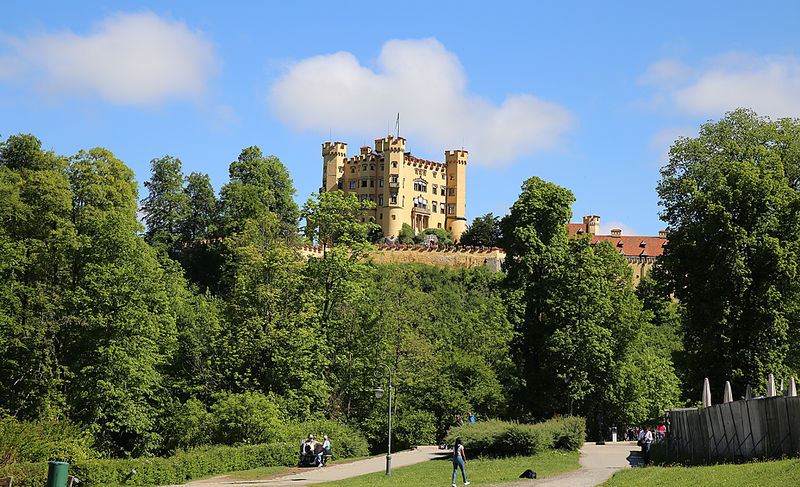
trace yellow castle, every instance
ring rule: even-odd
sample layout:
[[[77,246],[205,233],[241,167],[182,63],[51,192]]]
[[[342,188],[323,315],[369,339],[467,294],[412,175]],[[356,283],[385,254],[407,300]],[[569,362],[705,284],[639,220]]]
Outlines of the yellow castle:
[[[382,229],[385,236],[398,236],[403,224],[407,222],[417,233],[429,228],[447,229],[458,242],[466,227],[465,208],[465,174],[468,152],[464,150],[445,150],[445,163],[416,158],[406,151],[406,139],[390,136],[376,140],[374,149],[368,146],[361,147],[358,155],[347,157],[347,144],[340,142],[326,142],[322,144],[323,176],[320,192],[340,189],[347,193],[356,193],[359,199],[376,203],[376,208],[367,213]]]

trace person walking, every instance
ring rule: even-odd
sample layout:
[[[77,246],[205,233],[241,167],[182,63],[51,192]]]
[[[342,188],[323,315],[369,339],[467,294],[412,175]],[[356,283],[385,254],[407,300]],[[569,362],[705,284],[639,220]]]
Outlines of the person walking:
[[[639,440],[639,444],[641,448],[644,464],[645,466],[650,464],[650,450],[651,444],[653,440],[653,435],[649,427],[642,429],[640,433]]]
[[[456,477],[458,469],[461,468],[462,477],[465,485],[469,485],[471,483],[466,480],[465,465],[465,452],[461,438],[456,438],[453,454],[453,463],[452,486],[456,487]]]

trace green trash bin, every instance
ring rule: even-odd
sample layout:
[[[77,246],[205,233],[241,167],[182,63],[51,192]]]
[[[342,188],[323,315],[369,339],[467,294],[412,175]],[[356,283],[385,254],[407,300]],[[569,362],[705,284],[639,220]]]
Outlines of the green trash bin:
[[[55,461],[50,461],[48,467],[48,474],[46,487],[66,487],[69,463],[65,462]]]

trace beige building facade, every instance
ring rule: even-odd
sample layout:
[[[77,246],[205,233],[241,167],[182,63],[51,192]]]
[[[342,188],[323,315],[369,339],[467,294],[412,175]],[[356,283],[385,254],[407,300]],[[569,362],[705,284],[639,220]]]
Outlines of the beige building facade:
[[[351,157],[347,157],[347,144],[342,142],[326,142],[322,144],[323,176],[320,192],[340,189],[347,193],[355,193],[359,199],[374,202],[376,207],[367,214],[381,227],[385,236],[398,236],[404,222],[409,224],[417,233],[429,228],[447,229],[457,242],[466,228],[465,205],[465,176],[468,152],[464,150],[445,150],[445,162],[439,162],[420,159],[406,151],[406,139],[390,136],[375,140],[375,147],[364,146],[360,148],[360,153]]]

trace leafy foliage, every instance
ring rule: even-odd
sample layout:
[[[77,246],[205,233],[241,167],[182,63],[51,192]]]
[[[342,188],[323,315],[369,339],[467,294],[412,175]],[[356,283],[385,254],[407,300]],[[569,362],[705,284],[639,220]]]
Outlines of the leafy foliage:
[[[472,456],[504,456],[533,455],[550,449],[557,448],[568,450],[579,450],[583,445],[586,424],[584,418],[574,417],[564,417],[533,424],[525,424],[496,420],[491,420],[474,423],[469,423],[451,429],[446,438],[449,445],[455,444],[455,438],[460,438]]]
[[[461,236],[460,244],[471,246],[483,246],[494,247],[499,246],[502,238],[501,218],[490,213],[480,217],[476,217]]]
[[[697,138],[681,138],[671,147],[669,163],[662,169],[662,177],[657,189],[664,209],[660,217],[670,226],[669,250],[663,260],[664,271],[681,306],[687,382],[692,397],[698,397],[704,375],[717,384],[729,379],[737,390],[743,390],[747,383],[762,391],[763,378],[771,372],[779,376],[796,375],[800,368],[800,356],[790,350],[790,344],[797,341],[800,304],[797,257],[800,244],[800,121],[793,119],[772,120],[741,109],[728,113],[721,121],[704,124]]]

